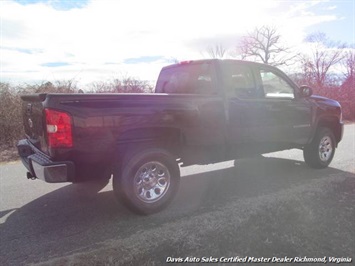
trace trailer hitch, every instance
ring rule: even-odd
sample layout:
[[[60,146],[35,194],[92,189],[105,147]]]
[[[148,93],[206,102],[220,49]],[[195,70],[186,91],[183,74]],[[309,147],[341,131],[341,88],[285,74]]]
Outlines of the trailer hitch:
[[[38,179],[34,176],[29,172],[27,172],[27,178],[33,180]]]

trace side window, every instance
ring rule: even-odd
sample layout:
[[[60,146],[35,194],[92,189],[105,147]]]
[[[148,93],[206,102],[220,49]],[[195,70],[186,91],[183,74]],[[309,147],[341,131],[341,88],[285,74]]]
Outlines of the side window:
[[[294,91],[292,87],[288,84],[286,80],[269,70],[260,70],[260,72],[265,98],[278,98],[293,99],[294,97]]]
[[[212,75],[211,72],[211,67],[209,63],[203,63],[201,64],[183,64],[179,66],[174,67],[163,70],[159,77],[156,91],[163,93],[174,93],[197,94],[215,94],[216,92],[214,88]]]
[[[242,99],[251,99],[256,98],[256,88],[253,76],[251,70],[246,66],[239,65],[232,62],[225,62],[222,67],[223,79],[225,89],[228,96],[235,97]]]

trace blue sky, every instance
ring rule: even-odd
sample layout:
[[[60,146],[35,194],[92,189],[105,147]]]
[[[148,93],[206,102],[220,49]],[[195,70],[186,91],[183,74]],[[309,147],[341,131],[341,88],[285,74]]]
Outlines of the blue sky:
[[[220,43],[231,52],[226,57],[232,57],[239,38],[256,27],[264,25],[275,25],[282,35],[284,43],[301,52],[308,50],[303,41],[307,35],[314,32],[324,32],[331,40],[344,42],[348,44],[355,44],[355,0],[280,1],[268,0],[250,0],[246,1],[226,0],[122,0],[118,1],[110,0],[61,1],[57,0],[0,0],[1,33],[0,38],[0,81],[15,83],[49,81],[75,78],[82,86],[94,81],[105,81],[121,75],[128,75],[152,81],[156,79],[162,66],[169,64],[176,60],[207,58],[206,48]]]
[[[330,21],[314,25],[305,30],[310,33],[317,31],[326,33],[329,38],[335,41],[345,42],[348,44],[355,44],[355,1],[343,1],[339,0],[337,1],[332,1],[321,3],[313,7],[311,10],[316,13],[325,15],[330,14],[334,15],[337,19]]]
[[[69,10],[75,8],[82,8],[90,2],[87,0],[16,0],[13,2],[16,2],[22,5],[31,5],[41,3],[47,4],[57,10],[64,10],[62,11]]]

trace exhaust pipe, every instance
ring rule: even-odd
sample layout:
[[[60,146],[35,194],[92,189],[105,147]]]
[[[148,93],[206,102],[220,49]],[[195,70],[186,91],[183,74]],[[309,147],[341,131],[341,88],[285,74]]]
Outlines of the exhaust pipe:
[[[37,179],[35,178],[37,177],[33,176],[30,172],[27,172],[27,178],[33,180]]]

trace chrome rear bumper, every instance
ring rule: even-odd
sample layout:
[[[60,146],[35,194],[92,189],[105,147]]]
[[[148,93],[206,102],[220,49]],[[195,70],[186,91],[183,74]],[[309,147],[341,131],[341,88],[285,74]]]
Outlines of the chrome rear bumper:
[[[69,182],[73,180],[75,174],[75,170],[74,163],[69,161],[58,162],[54,162],[45,154],[39,150],[26,139],[24,139],[19,141],[17,145],[18,153],[21,158],[22,162],[29,172],[28,177],[33,178],[37,178],[50,183]]]

